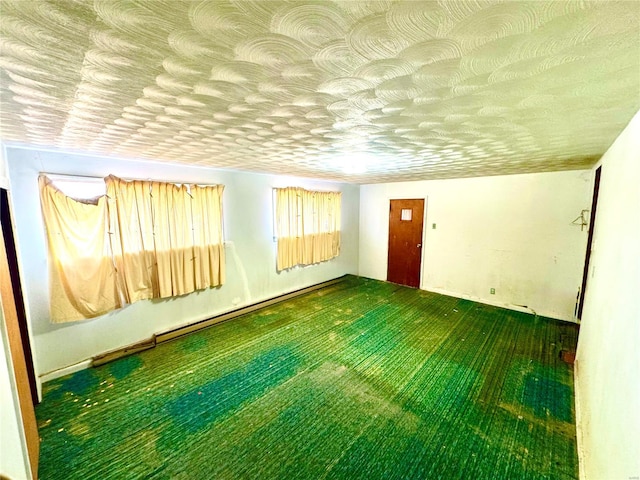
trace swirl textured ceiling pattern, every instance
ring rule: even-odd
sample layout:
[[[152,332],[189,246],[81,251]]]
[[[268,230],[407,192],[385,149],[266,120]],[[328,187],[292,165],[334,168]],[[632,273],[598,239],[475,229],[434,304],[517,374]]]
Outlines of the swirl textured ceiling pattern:
[[[364,183],[552,171],[589,167],[603,154],[640,106],[640,1],[382,1],[258,1],[103,0],[89,1],[0,0],[0,68],[1,134],[4,141],[128,157]]]

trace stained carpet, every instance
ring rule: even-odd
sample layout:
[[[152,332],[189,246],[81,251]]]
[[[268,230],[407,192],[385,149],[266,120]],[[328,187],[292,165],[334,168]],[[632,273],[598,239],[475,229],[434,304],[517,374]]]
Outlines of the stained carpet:
[[[352,479],[577,479],[572,367],[560,359],[562,350],[575,351],[578,329],[575,325],[367,279],[349,276],[345,282],[244,316],[98,368],[89,369],[47,383],[37,415],[42,439],[40,469],[42,479]]]

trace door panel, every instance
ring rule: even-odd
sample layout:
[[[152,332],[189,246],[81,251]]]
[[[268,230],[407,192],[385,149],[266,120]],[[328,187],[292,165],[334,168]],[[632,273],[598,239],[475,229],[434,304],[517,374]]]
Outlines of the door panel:
[[[390,200],[389,229],[388,267],[387,281],[418,288],[420,284],[421,262],[424,208],[424,199],[408,199],[404,200]]]

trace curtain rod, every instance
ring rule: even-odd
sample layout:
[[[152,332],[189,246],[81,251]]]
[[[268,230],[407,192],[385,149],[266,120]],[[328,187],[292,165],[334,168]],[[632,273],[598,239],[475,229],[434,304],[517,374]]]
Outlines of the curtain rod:
[[[69,179],[76,178],[81,178],[98,180],[98,179],[102,180],[106,177],[98,176],[85,175],[69,174],[51,173],[45,172],[39,172],[39,175],[44,175],[48,177],[69,178]]]
[[[213,186],[222,185],[219,183],[208,183],[186,182],[179,182],[167,180],[154,180],[150,178],[145,179],[122,177],[111,174],[104,176],[81,175],[77,174],[63,174],[57,173],[39,172],[39,175],[44,175],[53,180],[57,179],[64,180],[70,180],[77,179],[79,182],[81,179],[92,180],[103,180],[107,177],[112,175],[124,181],[147,181],[165,183],[171,183],[177,185],[183,185],[192,184],[200,186]]]

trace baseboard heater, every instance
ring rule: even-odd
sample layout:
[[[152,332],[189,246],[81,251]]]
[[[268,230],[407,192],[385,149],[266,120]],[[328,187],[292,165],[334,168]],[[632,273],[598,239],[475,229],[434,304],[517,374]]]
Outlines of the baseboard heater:
[[[157,345],[212,326],[238,317],[292,298],[325,288],[344,281],[347,275],[317,284],[253,304],[207,319],[192,324],[155,335],[144,341],[102,354],[92,357],[91,366],[96,367],[129,355],[153,348]]]
[[[91,367],[96,367],[132,354],[156,347],[157,342],[155,334],[151,338],[135,344],[127,346],[123,348],[107,352],[99,355],[92,358],[91,363]]]

